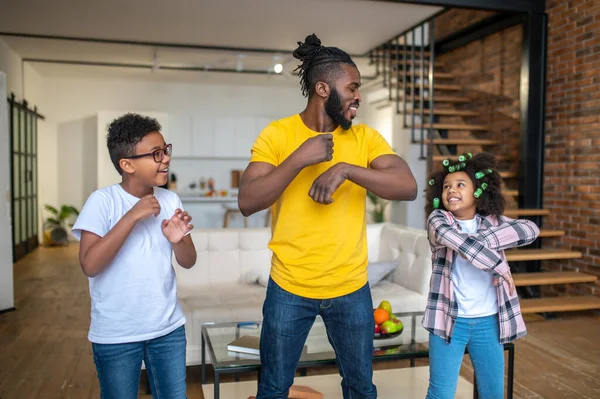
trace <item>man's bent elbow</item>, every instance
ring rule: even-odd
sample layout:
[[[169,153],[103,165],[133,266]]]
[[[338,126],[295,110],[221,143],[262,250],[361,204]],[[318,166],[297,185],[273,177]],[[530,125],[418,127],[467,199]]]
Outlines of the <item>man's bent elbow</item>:
[[[244,217],[248,217],[252,215],[256,211],[253,211],[247,203],[243,198],[244,197],[239,196],[238,199],[238,207],[240,211]]]

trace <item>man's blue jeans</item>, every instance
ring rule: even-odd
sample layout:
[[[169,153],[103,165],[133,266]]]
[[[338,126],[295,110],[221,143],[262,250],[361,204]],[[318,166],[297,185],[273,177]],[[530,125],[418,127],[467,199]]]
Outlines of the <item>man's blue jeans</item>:
[[[335,351],[337,363],[342,380],[343,398],[348,399],[368,399],[377,397],[376,389],[372,382],[373,331],[374,327],[373,308],[370,290],[368,283],[359,290],[344,296],[323,300],[305,298],[287,292],[270,279],[268,285],[266,298],[263,307],[263,323],[260,343],[261,371],[257,399],[287,399],[289,389],[293,383],[296,369],[309,332],[317,315],[321,316],[325,325],[329,341]]]
[[[474,368],[479,396],[486,399],[504,399],[504,347],[499,341],[499,325],[498,314],[490,316],[475,318],[457,318],[450,343],[435,335],[430,334],[429,343],[430,373],[430,383],[426,399],[439,399],[454,398],[458,382],[459,373],[466,346]]]
[[[101,399],[138,399],[138,394],[142,359],[146,366],[152,394],[154,399],[186,399],[186,344],[185,327],[182,326],[167,335],[146,341],[118,344],[92,344],[94,359],[100,384],[101,394]]]

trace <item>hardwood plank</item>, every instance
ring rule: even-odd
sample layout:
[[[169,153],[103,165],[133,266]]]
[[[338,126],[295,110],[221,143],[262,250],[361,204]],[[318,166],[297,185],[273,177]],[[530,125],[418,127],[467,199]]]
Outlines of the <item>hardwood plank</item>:
[[[504,179],[515,178],[518,176],[516,172],[510,171],[500,171],[499,173],[502,178]]]
[[[489,125],[467,124],[442,123],[434,123],[433,127],[434,129],[451,130],[477,131],[487,131],[491,128]],[[419,124],[414,127],[419,129],[424,128],[426,129],[429,128],[429,125],[423,125]]]
[[[41,248],[15,265],[15,298],[17,311],[0,315],[0,398],[5,399],[21,398],[14,395],[21,388],[25,393],[24,380],[38,391],[33,397],[66,398],[79,399],[84,398],[97,399],[100,395],[90,345],[86,338],[89,321],[89,299],[87,280],[80,270],[77,258],[77,245],[64,248]],[[600,345],[597,335],[600,328],[600,318],[592,313],[575,314],[559,313],[556,320],[544,320],[533,314],[526,315],[538,321],[527,321],[528,336],[516,341],[515,398],[534,398],[557,399],[566,397],[595,398],[600,390],[600,364],[597,359]],[[202,399],[198,367],[190,367],[188,371],[188,398]],[[374,370],[407,367],[408,361],[375,363]],[[472,370],[467,356],[460,374],[472,383]],[[309,369],[309,375],[338,372],[333,368]],[[240,376],[242,380],[255,380],[256,374]],[[427,365],[427,360],[417,360],[418,365]],[[227,375],[222,380],[233,381],[233,376]],[[140,393],[139,398],[151,398]],[[69,356],[78,356],[76,361]]]
[[[433,145],[473,145],[477,146],[477,145],[481,146],[496,145],[500,143],[499,141],[488,139],[461,138],[447,138],[443,139],[442,138],[438,139],[433,139]],[[429,142],[431,140],[426,139],[425,142]]]
[[[450,96],[434,95],[434,102],[441,103],[467,103],[471,101],[469,98],[458,96]],[[391,101],[388,97],[373,101],[368,104],[375,105],[386,102],[395,101],[398,97],[393,93]],[[412,100],[411,96],[407,96],[406,98],[407,102]],[[414,101],[418,101],[420,97],[416,96],[415,97]],[[400,95],[400,102],[404,98]],[[428,96],[424,98],[428,100]]]
[[[600,309],[600,297],[592,296],[573,296],[571,297],[555,297],[545,298],[523,299],[520,300],[521,310],[523,314],[528,313],[555,312],[586,310]]]
[[[598,279],[595,275],[579,272],[563,271],[565,272],[546,272],[524,273],[516,273],[513,275],[513,279],[516,286],[544,285],[561,284],[584,283],[594,282]]]
[[[549,249],[514,249],[505,251],[506,257],[509,262],[514,261],[543,260],[568,259],[574,259],[581,258],[582,254],[579,252],[563,250]]]
[[[521,216],[546,216],[550,215],[550,211],[546,209],[537,209],[517,208],[511,209],[506,209],[504,213],[507,217],[515,218]]]
[[[466,110],[442,109],[436,107],[434,110],[434,115],[445,116],[454,116],[471,117],[475,117],[480,115],[480,113],[476,111]],[[414,110],[407,110],[407,113],[415,112],[416,114],[420,115],[420,109],[416,109]],[[424,112],[424,116],[428,116],[428,112],[426,109]]]
[[[539,237],[543,238],[546,237],[557,237],[564,236],[566,231],[558,230],[544,229],[540,229],[540,233]]]
[[[459,91],[463,90],[463,87],[459,85],[453,84],[438,83],[434,83],[434,90],[455,91]],[[400,87],[409,89],[413,88],[417,89],[421,89],[421,85],[418,83],[415,84],[411,83],[407,83],[406,85],[400,84]],[[430,85],[428,83],[423,85],[423,89],[427,90],[430,89]],[[390,84],[391,87],[396,88],[398,85],[395,81]],[[414,75],[418,77],[420,75]]]
[[[457,161],[458,155],[434,155],[432,159],[436,162],[441,162],[446,159],[448,159],[452,161]],[[503,155],[495,155],[496,158],[500,161],[504,161],[514,159],[509,155],[505,155],[501,154]]]

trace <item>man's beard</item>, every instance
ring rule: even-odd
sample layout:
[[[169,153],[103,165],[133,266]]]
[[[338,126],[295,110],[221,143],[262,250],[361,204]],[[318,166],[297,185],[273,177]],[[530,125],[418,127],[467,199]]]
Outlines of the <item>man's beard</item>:
[[[335,88],[332,88],[330,95],[325,104],[325,111],[334,123],[341,126],[343,130],[349,129],[352,125],[352,120],[346,119],[344,115],[345,111],[343,102],[339,93]]]

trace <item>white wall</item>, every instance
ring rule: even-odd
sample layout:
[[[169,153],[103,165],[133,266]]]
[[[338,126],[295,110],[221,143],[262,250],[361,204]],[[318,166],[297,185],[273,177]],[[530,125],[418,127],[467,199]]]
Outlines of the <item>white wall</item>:
[[[10,176],[10,163],[11,159],[9,145],[10,141],[7,110],[8,106],[4,99],[11,91],[21,98],[23,93],[21,83],[21,59],[0,39],[0,101],[0,146],[0,182],[0,311],[14,307],[13,270],[12,256],[11,209]]]
[[[57,204],[68,203],[80,208],[94,188],[85,182],[96,181],[96,170],[84,162],[87,155],[97,150],[96,114],[101,110],[140,111],[163,112],[168,114],[170,132],[164,132],[174,141],[178,131],[188,129],[193,118],[201,117],[260,116],[281,117],[299,112],[304,108],[306,100],[302,97],[298,86],[282,87],[174,82],[124,79],[115,77],[76,77],[46,76],[44,80],[45,100],[49,105],[46,111],[50,123],[56,126],[57,148],[49,148],[48,152],[56,151],[58,155]],[[198,182],[201,176],[214,177],[216,187],[229,188],[231,169],[243,169],[247,164],[248,159],[220,160],[177,159],[177,153],[185,149],[174,145],[174,155],[170,170],[178,175],[178,187],[185,187],[191,182]],[[45,154],[45,159],[50,159],[49,155]]]
[[[14,300],[12,254],[11,215],[10,198],[10,175],[9,171],[10,153],[10,145],[7,107],[5,102],[5,106],[0,106],[0,198],[0,311],[14,307]],[[0,72],[0,98],[5,97],[7,86],[7,76],[2,72]]]
[[[419,159],[420,154],[418,145],[411,143],[410,130],[403,127],[403,118],[401,114],[397,114],[394,104],[379,109],[369,103],[370,98],[382,98],[381,94],[387,97],[387,93],[381,93],[382,87],[375,84],[361,92],[363,101],[359,110],[361,121],[378,130],[390,144],[396,153],[406,161],[415,177],[418,187],[418,195],[416,201],[393,201],[386,211],[386,221],[405,225],[416,228],[424,228],[425,219],[423,190],[426,177],[426,162]]]

